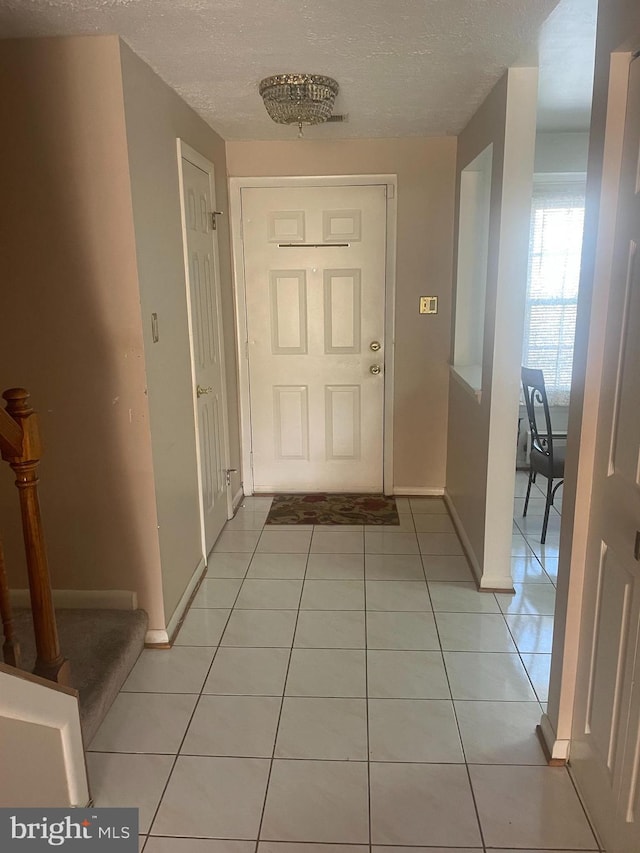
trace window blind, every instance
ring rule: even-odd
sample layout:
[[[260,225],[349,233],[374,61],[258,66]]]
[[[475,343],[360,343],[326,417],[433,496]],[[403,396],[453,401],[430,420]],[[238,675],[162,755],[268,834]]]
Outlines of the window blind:
[[[523,351],[523,364],[529,367],[543,369],[548,398],[551,405],[568,405],[570,391],[584,217],[585,195],[584,183],[575,181],[564,183],[535,183],[533,191]]]

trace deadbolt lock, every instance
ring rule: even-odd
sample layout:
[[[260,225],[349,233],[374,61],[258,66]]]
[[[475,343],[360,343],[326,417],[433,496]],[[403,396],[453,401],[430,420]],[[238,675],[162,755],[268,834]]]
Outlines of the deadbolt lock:
[[[372,341],[370,344],[370,349],[375,352],[379,351],[381,348],[381,343],[378,341]]]
[[[370,371],[373,375],[377,375],[381,373],[381,366],[377,364],[375,364],[370,366]]]

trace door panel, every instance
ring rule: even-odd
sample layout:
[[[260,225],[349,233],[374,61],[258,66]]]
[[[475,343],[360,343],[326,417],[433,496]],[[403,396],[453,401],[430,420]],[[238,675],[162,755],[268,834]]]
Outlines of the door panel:
[[[189,284],[193,355],[198,428],[198,459],[205,556],[210,552],[227,518],[227,502],[225,427],[223,342],[217,259],[215,255],[217,248],[212,231],[210,213],[215,207],[211,195],[209,174],[183,157],[182,164],[186,226],[187,251],[189,259]]]
[[[593,635],[595,640],[591,665],[591,682],[589,686],[589,706],[586,728],[593,739],[594,746],[607,769],[610,779],[613,778],[620,723],[621,692],[623,687],[630,614],[630,606],[633,578],[622,566],[615,554],[603,542],[598,601],[595,617]]]
[[[358,268],[348,270],[324,270],[324,319],[325,323],[324,350],[326,354],[361,354],[361,272]]]
[[[610,469],[638,484],[638,464],[637,441],[633,441],[640,433],[640,407],[634,396],[634,384],[637,380],[637,371],[640,366],[640,342],[633,333],[637,332],[632,319],[640,314],[640,293],[637,284],[637,243],[631,239],[629,245],[622,326],[616,388],[616,397],[614,409],[613,440]]]
[[[309,429],[308,386],[274,386],[274,429],[276,445],[275,450],[275,458],[281,460],[309,460]]]
[[[640,149],[640,59],[631,62],[611,289],[609,297],[592,503],[579,653],[576,700],[571,748],[571,761],[578,784],[609,853],[636,853],[640,848],[640,817],[638,813],[638,779],[640,772],[640,666],[638,640],[640,617],[640,565],[636,539],[640,524],[639,456],[640,452],[640,270],[636,258],[640,232],[640,189],[638,179],[638,153]]]
[[[360,458],[361,448],[361,422],[360,385],[349,386],[325,386],[325,419],[326,459],[331,460],[355,460]]]
[[[271,355],[298,354],[307,354],[306,272],[302,270],[277,270],[270,272],[270,305]]]
[[[384,364],[383,350],[374,353],[368,348],[372,341],[385,342],[386,190],[384,186],[330,187],[244,188],[241,193],[244,246],[254,491],[382,491],[383,478],[384,372],[371,373],[370,366]]]

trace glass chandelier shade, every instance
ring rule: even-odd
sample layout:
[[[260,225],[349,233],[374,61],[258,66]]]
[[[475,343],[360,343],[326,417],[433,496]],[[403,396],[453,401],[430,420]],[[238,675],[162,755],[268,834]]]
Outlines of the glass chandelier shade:
[[[336,96],[339,90],[338,82],[329,77],[313,74],[279,74],[263,79],[259,85],[259,93],[263,99],[266,110],[274,122],[282,124],[296,124],[301,129],[303,125],[313,125],[322,123],[328,120],[332,114]]]

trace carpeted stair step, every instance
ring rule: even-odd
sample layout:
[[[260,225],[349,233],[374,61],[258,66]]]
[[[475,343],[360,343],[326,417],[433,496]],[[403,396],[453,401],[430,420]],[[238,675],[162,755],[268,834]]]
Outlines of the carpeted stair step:
[[[89,745],[95,733],[143,648],[147,624],[147,615],[144,611],[57,609],[56,614],[61,651],[71,664],[71,686],[79,691],[80,716],[85,746]],[[36,654],[30,610],[17,610],[14,615],[14,622],[20,643],[23,669],[31,671],[34,665]]]

